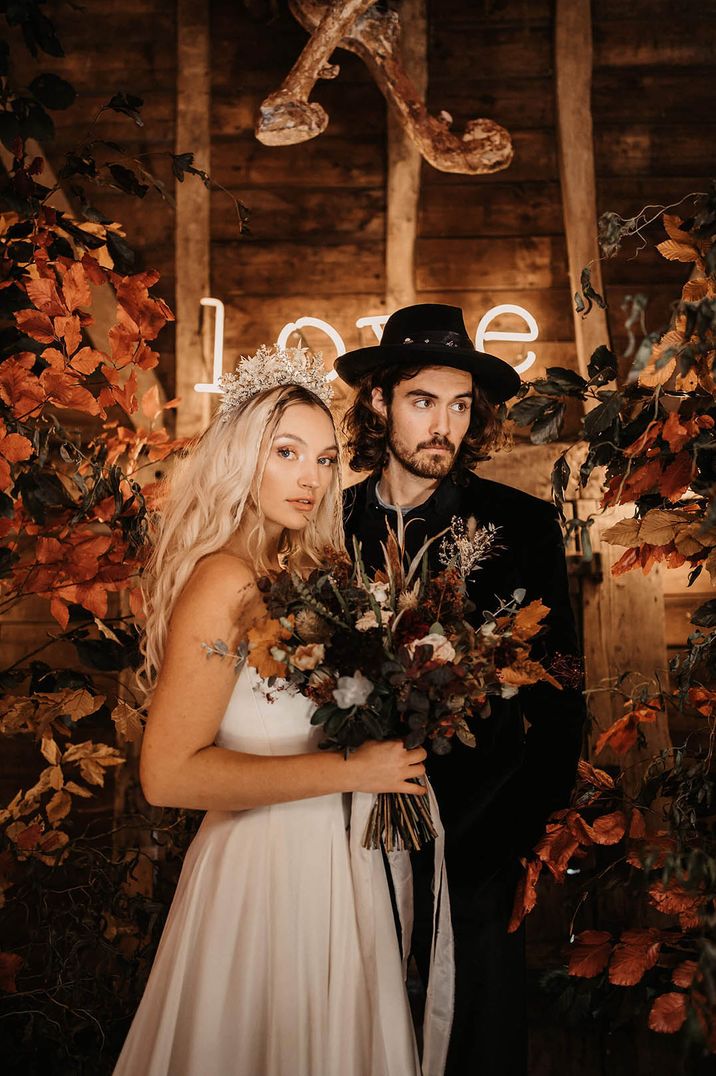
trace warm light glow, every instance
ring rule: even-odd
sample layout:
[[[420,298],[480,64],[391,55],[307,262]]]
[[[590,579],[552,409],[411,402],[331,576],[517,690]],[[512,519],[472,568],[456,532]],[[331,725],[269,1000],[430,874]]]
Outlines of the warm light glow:
[[[194,385],[195,391],[209,393],[221,393],[221,388],[218,383],[223,373],[224,312],[224,305],[222,301],[212,297],[201,297],[200,306],[215,308],[213,352],[213,381],[209,383],[198,383]]]
[[[477,349],[483,351],[485,340],[495,340],[516,342],[537,340],[538,334],[538,325],[533,315],[522,306],[511,304],[500,304],[487,311],[480,321],[476,331],[475,344]],[[529,332],[503,331],[487,331],[487,326],[501,314],[513,314],[522,318],[528,326]],[[529,350],[524,360],[514,368],[518,374],[522,374],[533,365],[536,360],[536,353]]]
[[[485,341],[497,340],[511,342],[535,341],[538,337],[539,330],[535,317],[523,307],[513,304],[500,304],[489,309],[481,319],[476,331],[475,346],[480,350],[484,350]],[[202,297],[200,305],[215,308],[213,370],[213,382],[197,384],[193,387],[199,392],[222,393],[219,383],[223,370],[224,303],[216,298]],[[285,348],[292,334],[305,327],[311,327],[323,332],[334,346],[337,358],[346,353],[347,348],[341,335],[331,324],[322,319],[310,316],[302,316],[296,320],[285,324],[280,331],[275,345]],[[487,330],[493,320],[503,314],[512,314],[523,319],[528,327],[527,331],[507,331]],[[379,343],[389,314],[378,314],[361,317],[354,322],[358,329],[370,327]],[[536,352],[528,351],[526,357],[514,368],[520,375],[536,362]],[[335,370],[326,372],[326,381],[334,380],[338,376]]]

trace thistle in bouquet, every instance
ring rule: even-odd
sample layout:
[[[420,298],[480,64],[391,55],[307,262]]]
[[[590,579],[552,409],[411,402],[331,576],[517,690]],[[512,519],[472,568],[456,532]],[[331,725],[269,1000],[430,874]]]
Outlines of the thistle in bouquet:
[[[422,745],[440,755],[450,751],[455,737],[470,748],[478,743],[473,727],[489,712],[490,696],[515,694],[519,687],[543,679],[560,686],[530,654],[530,641],[540,630],[548,609],[538,601],[522,608],[523,592],[517,592],[495,612],[483,614],[483,624],[476,630],[466,619],[475,610],[467,595],[466,579],[499,549],[497,530],[455,518],[449,530],[428,540],[412,559],[406,555],[404,525],[399,517],[397,532],[389,531],[383,547],[384,567],[371,575],[364,566],[359,542],[355,544],[354,560],[332,551],[326,554],[325,566],[304,575],[290,570],[259,582],[269,615],[249,632],[245,659],[271,684],[280,679],[291,684],[317,704],[311,721],[324,729],[323,749],[341,750],[345,756],[368,740],[402,739],[408,748]],[[416,851],[436,836],[427,798],[386,792],[377,796],[363,841],[365,847]],[[441,571],[429,571],[428,547],[440,539]]]

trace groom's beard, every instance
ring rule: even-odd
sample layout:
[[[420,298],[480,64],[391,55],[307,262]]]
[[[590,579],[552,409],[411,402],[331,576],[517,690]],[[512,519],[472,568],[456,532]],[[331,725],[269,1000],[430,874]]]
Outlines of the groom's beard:
[[[398,437],[391,418],[389,416],[387,430],[388,447],[391,453],[398,462],[412,475],[422,478],[443,478],[449,473],[453,466],[455,455],[455,448],[447,438],[436,437],[429,441],[419,443],[415,449],[411,449],[403,442]],[[440,451],[430,452],[430,447],[439,446],[450,451]]]

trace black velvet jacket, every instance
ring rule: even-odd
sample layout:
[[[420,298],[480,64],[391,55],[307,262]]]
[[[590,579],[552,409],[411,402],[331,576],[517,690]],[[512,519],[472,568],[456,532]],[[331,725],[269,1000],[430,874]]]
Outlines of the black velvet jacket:
[[[554,506],[517,489],[470,474],[461,486],[448,475],[428,501],[405,514],[407,551],[415,553],[425,538],[449,526],[453,517],[475,517],[479,524],[494,523],[501,546],[468,581],[468,594],[476,606],[475,621],[482,624],[482,609],[496,609],[498,600],[508,600],[516,588],[526,588],[525,604],[538,597],[550,608],[546,631],[533,643],[533,652],[565,685],[561,691],[545,682],[525,687],[512,699],[491,699],[491,716],[472,723],[478,746],[471,749],[454,739],[452,752],[442,757],[430,753],[426,765],[438,801],[446,833],[446,855],[451,885],[477,883],[508,862],[529,851],[541,835],[550,812],[567,804],[574,783],[585,715],[577,637],[570,600],[562,534]],[[360,539],[366,568],[373,571],[383,565],[380,542],[386,536],[386,518],[395,529],[395,512],[380,505],[375,495],[376,475],[345,491],[344,508],[347,548],[351,551],[353,535]],[[430,547],[431,565],[438,571],[439,540]]]

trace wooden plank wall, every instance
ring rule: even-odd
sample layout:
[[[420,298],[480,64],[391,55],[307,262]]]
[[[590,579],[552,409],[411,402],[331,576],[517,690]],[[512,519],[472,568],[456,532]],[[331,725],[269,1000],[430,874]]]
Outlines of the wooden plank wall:
[[[321,318],[337,328],[349,348],[375,340],[371,329],[356,330],[358,317],[384,312],[386,121],[384,101],[361,62],[349,53],[336,53],[341,75],[334,81],[320,82],[314,95],[331,116],[329,126],[321,137],[294,147],[266,147],[252,135],[260,100],[280,84],[308,38],[282,4],[274,21],[252,17],[242,6],[227,0],[218,0],[212,6],[213,91],[212,116],[212,169],[215,179],[249,206],[250,234],[239,240],[235,212],[225,194],[212,194],[212,285],[214,294],[226,303],[227,366],[262,342],[274,340],[283,325],[304,315]],[[305,330],[310,343],[332,357],[333,348],[321,332]]]

